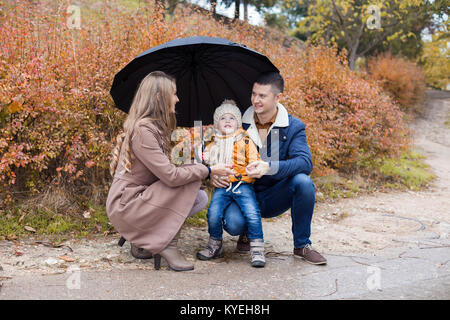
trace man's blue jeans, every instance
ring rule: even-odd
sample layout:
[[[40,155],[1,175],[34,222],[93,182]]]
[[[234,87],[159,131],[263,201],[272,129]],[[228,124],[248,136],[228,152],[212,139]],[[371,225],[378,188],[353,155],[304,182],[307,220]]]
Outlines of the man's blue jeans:
[[[295,248],[299,248],[311,243],[310,239],[311,227],[311,223],[315,202],[315,187],[310,177],[305,174],[299,174],[282,180],[266,190],[260,192],[256,192],[256,197],[258,201],[262,218],[271,218],[279,215],[291,208],[292,230]],[[239,208],[235,203],[231,203],[225,211],[224,222],[224,229],[231,235],[239,235],[247,233],[247,226],[244,218]]]
[[[246,230],[248,229],[248,239],[263,239],[263,235],[261,217],[260,211],[254,190],[253,185],[254,184],[242,182],[235,191],[234,188],[237,183],[236,181],[228,192],[226,188],[216,188],[211,200],[207,215],[208,221],[208,229],[210,236],[221,241],[223,232],[223,220],[225,211],[232,202],[235,205],[241,217]]]

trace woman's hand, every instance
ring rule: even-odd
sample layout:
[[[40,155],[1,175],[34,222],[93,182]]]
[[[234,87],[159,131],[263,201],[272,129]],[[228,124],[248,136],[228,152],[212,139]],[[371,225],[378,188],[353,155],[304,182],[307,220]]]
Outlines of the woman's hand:
[[[211,175],[210,180],[214,187],[219,188],[225,188],[229,186],[229,177],[227,176],[225,176]]]
[[[260,161],[255,161],[251,163],[246,167],[246,170],[247,174],[250,178],[254,178],[258,179],[260,178],[268,172],[269,172],[270,168],[269,164],[268,162]]]
[[[235,174],[235,170],[232,170],[232,165],[218,164],[215,165],[210,167],[211,168],[211,172],[210,179],[213,185],[218,188],[224,188],[228,187],[229,183],[229,176]]]

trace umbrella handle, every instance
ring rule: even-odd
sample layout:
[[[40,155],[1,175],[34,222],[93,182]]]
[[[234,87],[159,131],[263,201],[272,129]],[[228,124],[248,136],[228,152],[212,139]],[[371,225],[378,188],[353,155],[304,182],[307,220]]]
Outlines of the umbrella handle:
[[[202,155],[205,149],[204,135],[203,132],[203,126],[201,125],[200,133],[201,139],[202,151]],[[202,156],[202,160],[203,162],[203,158]]]
[[[196,148],[194,148],[194,156],[196,161],[200,163],[205,164],[203,154],[205,150],[205,141],[204,139],[202,121],[200,120],[198,121],[194,121],[194,127],[200,126],[200,130],[201,146],[201,155],[199,155]],[[195,140],[195,137],[194,138]]]

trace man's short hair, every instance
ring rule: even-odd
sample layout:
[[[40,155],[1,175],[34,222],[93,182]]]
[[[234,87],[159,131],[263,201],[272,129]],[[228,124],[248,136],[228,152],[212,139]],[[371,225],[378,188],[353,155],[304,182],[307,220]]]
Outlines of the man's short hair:
[[[255,82],[261,85],[271,85],[275,92],[274,91],[275,94],[282,93],[283,93],[284,89],[284,80],[280,73],[276,72],[267,72],[259,75]]]

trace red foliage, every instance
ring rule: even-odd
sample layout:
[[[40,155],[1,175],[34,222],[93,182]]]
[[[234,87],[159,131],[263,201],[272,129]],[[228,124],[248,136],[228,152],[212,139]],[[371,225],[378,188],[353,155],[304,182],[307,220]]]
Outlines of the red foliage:
[[[402,113],[397,105],[383,92],[381,88],[358,77],[347,67],[346,52],[338,53],[336,48],[318,47],[308,47],[297,59],[284,59],[291,66],[286,65],[284,70],[297,70],[286,77],[288,87],[285,97],[286,104],[291,107],[290,111],[306,122],[308,140],[312,150],[316,174],[327,174],[330,168],[347,171],[356,169],[359,163],[368,159],[391,155],[408,145],[408,131],[402,119]]]
[[[425,85],[425,75],[419,66],[414,62],[400,56],[393,56],[390,52],[386,52],[370,59],[368,63],[367,73],[366,77],[379,83],[382,88],[392,96],[395,101],[399,103],[403,110],[413,109],[424,99]]]
[[[108,171],[112,142],[121,128],[125,115],[114,107],[109,91],[114,75],[138,54],[152,47],[177,38],[198,35],[223,37],[245,45],[267,55],[281,71],[287,85],[283,104],[307,124],[307,136],[312,150],[316,174],[324,174],[331,169],[348,170],[356,168],[359,160],[391,153],[406,145],[406,133],[398,106],[382,93],[379,87],[355,76],[348,68],[343,54],[338,54],[336,49],[319,47],[301,48],[296,47],[286,48],[282,42],[267,38],[263,30],[242,23],[226,26],[209,17],[187,10],[178,14],[174,20],[164,20],[159,11],[140,6],[140,10],[121,8],[108,2],[98,9],[98,3],[81,7],[81,29],[68,29],[66,9],[71,3],[62,4],[58,1],[42,0],[39,6],[29,2],[4,1],[0,17],[0,176],[2,197],[9,192],[12,183],[25,190],[38,191],[47,184],[63,179],[82,184],[89,182],[106,185],[109,181]]]

